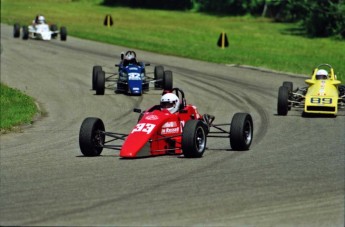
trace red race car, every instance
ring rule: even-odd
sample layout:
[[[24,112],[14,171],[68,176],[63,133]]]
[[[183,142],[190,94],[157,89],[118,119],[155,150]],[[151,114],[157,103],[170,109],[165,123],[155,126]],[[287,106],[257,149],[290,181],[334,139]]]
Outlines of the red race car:
[[[208,114],[200,115],[195,106],[186,103],[184,92],[178,88],[174,88],[170,91],[164,91],[162,96],[160,105],[156,105],[144,111],[134,108],[134,112],[141,113],[137,123],[129,134],[107,132],[101,119],[97,118],[89,117],[84,120],[81,126],[79,136],[79,143],[81,151],[84,156],[99,156],[104,148],[114,149],[120,151],[119,156],[123,158],[132,158],[153,156],[169,154],[183,155],[186,158],[201,158],[206,148],[207,137],[211,137],[226,138],[230,140],[230,145],[233,150],[248,150],[251,144],[253,136],[253,121],[251,115],[247,113],[236,113],[232,118],[231,123],[217,124],[213,123],[215,117]],[[117,140],[124,140],[123,144],[113,144]],[[224,128],[228,126],[228,130]]]

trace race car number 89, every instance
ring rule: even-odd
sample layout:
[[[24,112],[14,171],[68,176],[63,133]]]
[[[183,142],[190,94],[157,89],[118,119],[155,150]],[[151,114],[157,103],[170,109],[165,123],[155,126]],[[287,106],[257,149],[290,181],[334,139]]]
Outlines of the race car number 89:
[[[131,133],[138,132],[147,132],[145,133],[150,134],[152,130],[153,130],[155,126],[154,124],[146,123],[139,123],[139,125],[138,123],[134,129],[133,129]]]
[[[332,98],[326,98],[312,97],[310,100],[311,103],[316,104],[332,104]]]

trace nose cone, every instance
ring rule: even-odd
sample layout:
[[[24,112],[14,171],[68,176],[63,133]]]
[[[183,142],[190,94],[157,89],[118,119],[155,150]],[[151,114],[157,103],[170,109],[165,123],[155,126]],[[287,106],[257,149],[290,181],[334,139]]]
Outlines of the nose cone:
[[[51,38],[51,33],[49,32],[43,32],[41,35],[43,40],[50,40]]]
[[[146,157],[151,155],[150,150],[150,144],[151,143],[147,142],[143,144],[141,143],[137,143],[134,141],[127,141],[127,139],[124,145],[120,151],[120,157],[125,158],[129,158]]]

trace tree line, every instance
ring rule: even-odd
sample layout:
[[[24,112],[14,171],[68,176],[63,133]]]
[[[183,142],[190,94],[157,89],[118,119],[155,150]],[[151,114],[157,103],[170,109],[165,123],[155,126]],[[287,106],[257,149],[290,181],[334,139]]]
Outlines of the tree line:
[[[323,37],[336,36],[345,39],[345,0],[103,0],[103,5],[114,6],[124,6],[136,8],[161,9],[168,10],[189,10],[223,16],[229,15],[230,16],[250,15],[257,16],[268,17],[278,22],[290,23],[291,22],[298,22],[306,35],[312,37]]]

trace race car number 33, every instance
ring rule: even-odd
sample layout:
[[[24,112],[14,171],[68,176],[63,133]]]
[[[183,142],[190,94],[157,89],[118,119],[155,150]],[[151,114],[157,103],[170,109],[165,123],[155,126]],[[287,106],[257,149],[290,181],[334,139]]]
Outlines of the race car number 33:
[[[155,124],[145,123],[140,123],[136,125],[136,128],[135,126],[131,133],[138,132],[147,132],[145,133],[150,134],[153,129],[154,129],[156,125]]]

